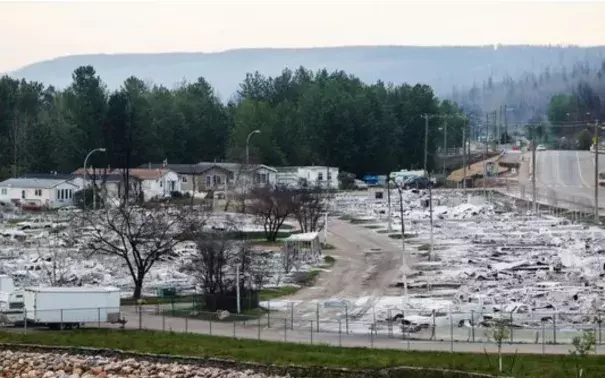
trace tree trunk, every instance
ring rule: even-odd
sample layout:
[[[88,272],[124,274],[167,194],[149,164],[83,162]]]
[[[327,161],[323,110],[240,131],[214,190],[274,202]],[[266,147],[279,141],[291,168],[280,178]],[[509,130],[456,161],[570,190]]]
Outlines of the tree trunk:
[[[136,300],[141,299],[142,293],[143,284],[144,276],[143,274],[138,274],[136,278],[134,280],[134,287],[133,298]]]

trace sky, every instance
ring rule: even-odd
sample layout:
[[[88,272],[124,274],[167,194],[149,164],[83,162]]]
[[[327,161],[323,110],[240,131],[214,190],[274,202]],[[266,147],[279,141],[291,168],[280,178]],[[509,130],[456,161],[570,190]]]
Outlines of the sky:
[[[73,54],[106,53],[146,53],[183,51],[194,52],[213,52],[239,48],[270,47],[310,47],[364,45],[473,45],[506,44],[544,44],[605,45],[605,1],[475,1],[293,0],[265,1],[258,0],[182,1],[31,1],[0,1],[0,72],[7,72],[35,62]]]

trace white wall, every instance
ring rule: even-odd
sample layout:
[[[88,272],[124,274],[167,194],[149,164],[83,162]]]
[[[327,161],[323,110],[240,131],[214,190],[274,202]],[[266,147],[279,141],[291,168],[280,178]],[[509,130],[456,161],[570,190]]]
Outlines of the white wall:
[[[0,201],[8,203],[12,202],[16,200],[23,204],[32,204],[38,206],[54,208],[68,206],[72,206],[74,202],[73,199],[73,195],[78,189],[77,187],[69,183],[66,182],[49,189],[22,188],[8,187],[0,187]],[[62,193],[65,198],[62,198],[59,194],[59,190],[67,190]]]
[[[50,207],[53,208],[68,206],[74,206],[74,193],[80,189],[78,187],[68,182],[60,184],[49,190],[48,189],[48,194],[50,202]]]
[[[150,180],[142,180],[142,189],[145,202],[155,197],[161,196],[160,197],[169,195],[173,191],[181,192],[182,188],[181,181],[177,173],[172,171],[169,171],[163,176],[158,179]]]
[[[292,186],[298,186],[301,179],[306,180],[309,186],[313,186],[318,185],[325,188],[329,186],[332,189],[339,189],[339,183],[338,179],[339,169],[335,167],[315,166],[308,166],[306,167],[299,167],[295,173],[291,171],[278,173],[277,178],[277,182],[280,184]],[[328,174],[328,169],[330,174],[330,181],[327,180]]]

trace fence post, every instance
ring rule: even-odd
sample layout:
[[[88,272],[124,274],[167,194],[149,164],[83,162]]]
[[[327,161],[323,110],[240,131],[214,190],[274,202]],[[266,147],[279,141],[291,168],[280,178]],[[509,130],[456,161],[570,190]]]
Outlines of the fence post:
[[[284,342],[287,342],[287,320],[288,319],[284,318]]]
[[[347,336],[349,333],[349,326],[348,309],[348,304],[345,304],[345,329]]]
[[[139,330],[143,329],[142,328],[142,312],[140,306],[139,308]]]
[[[165,316],[166,315],[162,314],[162,331],[165,331]]]
[[[372,349],[374,346],[374,331],[372,326],[370,326],[370,345]]]
[[[313,320],[311,320],[310,323],[310,343],[312,346],[313,342]]]
[[[453,353],[454,349],[454,343],[453,324],[453,319],[450,311],[450,352]],[[434,317],[433,318],[434,320]]]
[[[27,334],[27,310],[28,309],[24,308],[24,333]]]
[[[340,348],[342,345],[342,332],[341,325],[342,327],[341,321],[339,318],[338,323],[338,344]]]
[[[388,337],[391,338],[393,337],[393,326],[391,309],[388,309],[387,312],[387,317]]]
[[[542,353],[544,356],[545,352],[545,341],[546,343],[545,336],[545,325],[543,321],[542,326]]]
[[[317,332],[319,332],[319,316],[320,308],[319,303],[317,303],[316,310],[316,322]]]
[[[557,337],[556,328],[556,322],[557,312],[555,312],[553,318],[553,344],[557,345],[557,340],[556,335]]]
[[[510,342],[513,343],[513,324],[513,313],[511,310],[510,317],[510,324],[511,324],[509,328],[510,332]]]
[[[292,301],[290,304],[291,309],[290,313],[291,325],[291,330],[293,330],[294,318],[294,304]]]
[[[64,320],[63,313],[63,309],[61,309],[60,312],[60,329],[63,329],[63,318]]]
[[[100,329],[101,325],[101,308],[99,308],[101,307],[97,308],[98,318],[98,326]]]
[[[210,315],[209,320],[209,334],[212,335],[212,318]]]
[[[233,338],[236,338],[236,323],[237,322],[233,321]]]
[[[600,314],[598,314],[598,320],[597,318],[598,328],[598,342],[600,346],[602,343],[602,331],[601,333],[602,327],[602,320]]]
[[[474,310],[471,310],[471,328],[472,342],[475,343],[475,333],[474,316]]]
[[[271,326],[271,321],[270,323],[271,316],[270,301],[268,301],[267,304],[267,327],[270,328]]]
[[[185,317],[185,333],[188,333],[188,317]]]
[[[261,321],[260,317],[258,317],[258,320],[257,335],[259,341],[261,338]]]

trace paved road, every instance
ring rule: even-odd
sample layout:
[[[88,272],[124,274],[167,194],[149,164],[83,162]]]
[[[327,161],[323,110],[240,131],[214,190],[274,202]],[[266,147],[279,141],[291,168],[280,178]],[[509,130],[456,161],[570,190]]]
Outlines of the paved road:
[[[272,323],[271,327],[267,327],[265,320],[253,321],[246,324],[240,323],[224,323],[158,316],[149,314],[142,314],[126,313],[127,323],[125,328],[134,329],[143,329],[193,333],[258,340],[281,341],[349,347],[367,347],[391,349],[430,351],[446,351],[484,353],[484,349],[494,354],[497,350],[494,344],[489,342],[479,342],[475,343],[443,341],[417,341],[398,338],[390,338],[380,335],[347,335],[343,333],[315,333],[310,326],[305,329],[297,328],[290,330],[286,321],[281,322],[277,321]],[[502,349],[504,353],[561,354],[569,354],[570,345],[532,344],[523,344],[505,343]],[[605,354],[605,347],[597,346],[597,354]]]
[[[536,151],[536,186],[539,192],[538,197],[542,198],[555,196],[563,207],[566,203],[575,203],[588,208],[594,205],[594,155],[587,151],[552,151]],[[525,186],[527,192],[531,191],[531,171],[529,165],[531,153],[526,153],[524,161],[527,165],[521,167],[519,183]],[[605,203],[605,188],[599,188],[600,207],[602,208]],[[605,155],[600,155],[604,168],[600,171],[605,171]],[[527,175],[523,174],[525,170],[529,171]]]

